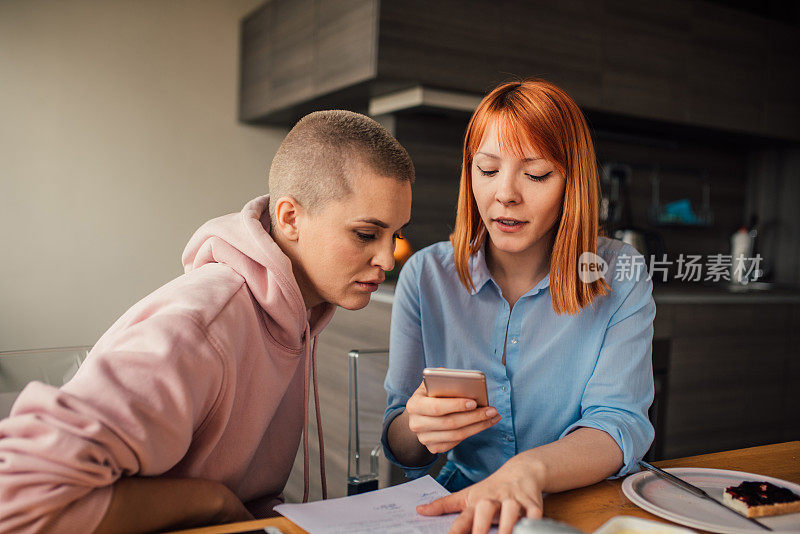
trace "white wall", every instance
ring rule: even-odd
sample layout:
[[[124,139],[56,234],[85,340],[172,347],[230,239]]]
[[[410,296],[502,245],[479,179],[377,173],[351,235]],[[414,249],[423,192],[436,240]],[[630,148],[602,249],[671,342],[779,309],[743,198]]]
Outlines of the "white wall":
[[[0,289],[0,350],[91,344],[132,304],[182,271],[179,257],[190,235],[204,220],[239,209],[248,199],[266,192],[266,172],[285,130],[243,126],[236,121],[238,81],[238,27],[240,19],[261,0],[1,0],[0,5]]]

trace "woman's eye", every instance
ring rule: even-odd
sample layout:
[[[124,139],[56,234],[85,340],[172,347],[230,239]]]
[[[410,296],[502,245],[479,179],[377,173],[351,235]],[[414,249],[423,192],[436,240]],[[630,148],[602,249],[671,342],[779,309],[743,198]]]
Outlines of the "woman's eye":
[[[528,173],[525,173],[525,175],[534,181],[541,182],[545,180],[551,173],[552,175],[552,171],[551,171],[541,175],[536,175]]]
[[[369,234],[356,231],[355,233],[358,239],[364,242],[368,242],[373,240],[377,237],[376,236],[375,234]]]
[[[476,166],[481,173],[485,176],[492,176],[494,175],[499,171],[495,170],[485,170],[481,168],[482,167],[476,165]]]

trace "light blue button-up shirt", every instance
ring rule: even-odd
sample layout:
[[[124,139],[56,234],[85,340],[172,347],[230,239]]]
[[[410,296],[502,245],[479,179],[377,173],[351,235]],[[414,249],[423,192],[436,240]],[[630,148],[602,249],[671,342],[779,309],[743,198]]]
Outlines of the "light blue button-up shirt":
[[[462,286],[455,269],[450,242],[435,243],[412,256],[400,273],[392,309],[389,370],[385,382],[388,398],[382,439],[386,456],[405,470],[409,479],[424,475],[431,466],[411,467],[398,463],[385,441],[389,423],[404,410],[406,403],[421,382],[424,367],[441,367],[482,370],[486,376],[489,401],[503,418],[497,424],[465,440],[448,453],[448,458],[469,478],[477,483],[519,453],[557,440],[581,426],[604,430],[615,440],[623,452],[624,464],[617,476],[636,470],[636,461],[645,454],[655,434],[646,414],[654,395],[651,353],[655,305],[651,295],[652,287],[641,255],[625,243],[600,237],[596,252],[610,265],[605,277],[612,290],[576,315],[555,314],[551,302],[548,275],[510,307],[489,272],[482,249],[471,258],[470,268],[476,291],[470,293]],[[501,362],[507,330],[506,365]]]

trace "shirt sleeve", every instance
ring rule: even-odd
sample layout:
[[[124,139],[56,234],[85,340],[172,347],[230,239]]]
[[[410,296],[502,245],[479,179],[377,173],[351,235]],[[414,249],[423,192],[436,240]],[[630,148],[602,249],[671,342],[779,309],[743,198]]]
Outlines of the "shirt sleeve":
[[[111,500],[112,484],[122,476],[153,476],[163,474],[182,459],[217,401],[223,378],[223,361],[207,338],[205,331],[190,318],[176,315],[158,314],[121,329],[98,343],[71,381],[59,389],[37,382],[28,385],[15,402],[10,417],[0,422],[0,532],[92,532],[102,519]]]
[[[409,259],[401,271],[395,291],[391,319],[389,368],[384,384],[387,394],[387,407],[385,412],[381,440],[386,458],[403,469],[408,479],[414,479],[425,475],[437,459],[439,454],[430,463],[423,466],[406,466],[399,462],[392,452],[387,439],[388,429],[392,421],[404,411],[407,402],[422,381],[422,372],[425,367],[425,357],[422,337],[420,295],[418,279],[420,254]]]
[[[645,265],[634,271],[633,282],[618,284],[614,291],[622,293],[621,303],[610,318],[595,368],[587,384],[581,400],[581,417],[561,434],[561,438],[580,427],[589,427],[605,431],[616,441],[623,453],[623,466],[615,476],[622,476],[638,469],[637,462],[647,451],[654,437],[654,430],[647,413],[654,396],[652,357],[653,320],[655,316],[655,304],[652,298],[652,282],[648,279]]]

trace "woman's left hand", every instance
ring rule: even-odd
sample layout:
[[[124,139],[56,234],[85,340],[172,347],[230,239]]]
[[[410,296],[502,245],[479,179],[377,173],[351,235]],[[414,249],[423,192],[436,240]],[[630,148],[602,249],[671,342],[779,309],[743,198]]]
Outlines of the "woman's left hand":
[[[544,468],[542,464],[530,459],[521,458],[517,456],[509,460],[493,474],[482,481],[458,492],[417,507],[417,513],[429,516],[461,512],[449,531],[452,534],[472,533],[477,534],[486,534],[493,523],[499,523],[498,534],[510,534],[517,520],[523,515],[532,518],[540,518],[542,514],[542,488],[544,484]]]

